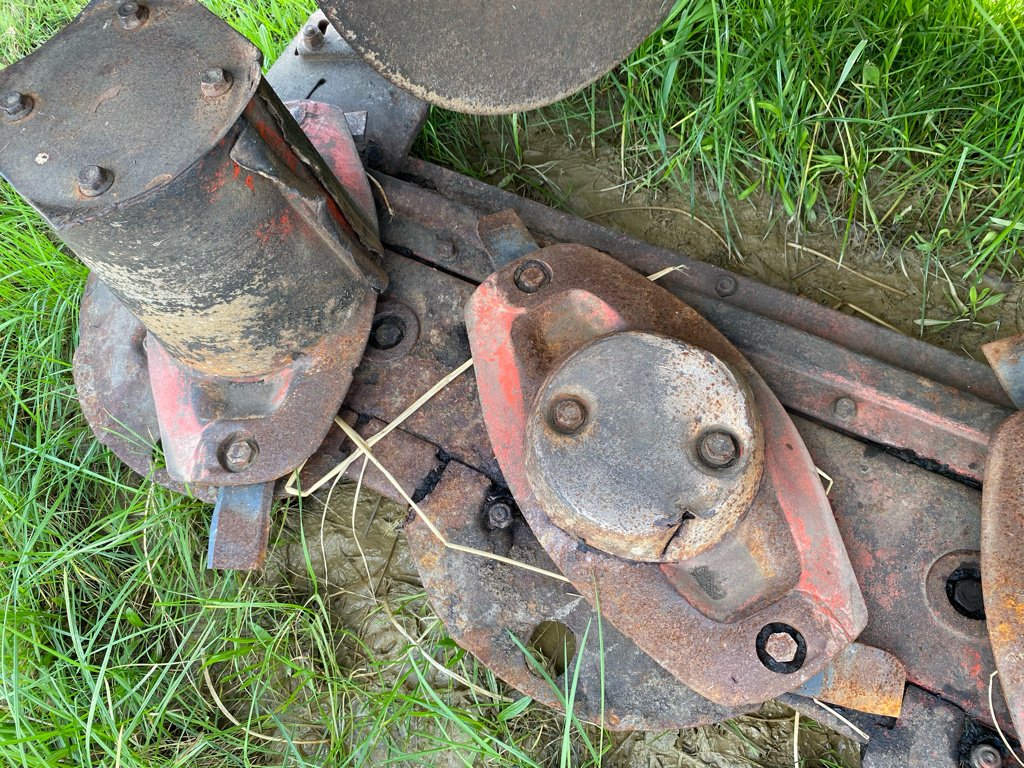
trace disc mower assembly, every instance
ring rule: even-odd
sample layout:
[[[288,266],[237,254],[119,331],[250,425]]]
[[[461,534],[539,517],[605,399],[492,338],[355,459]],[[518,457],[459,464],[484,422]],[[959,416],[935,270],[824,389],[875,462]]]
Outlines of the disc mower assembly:
[[[371,450],[365,485],[415,508],[405,530],[425,587],[449,634],[512,688],[555,708],[565,679],[576,680],[575,713],[614,730],[673,729],[719,722],[777,698],[861,742],[865,766],[1001,766],[1024,722],[1023,586],[1017,565],[1023,504],[1020,338],[989,346],[990,368],[691,259],[647,244],[406,156],[431,103],[487,114],[537,106],[581,88],[619,61],[668,14],[670,3],[520,3],[481,16],[473,3],[365,4],[326,0],[264,79],[257,50],[193,0],[94,1],[48,44],[0,73],[0,171],[90,268],[73,371],[83,412],[97,437],[136,472],[213,504],[209,566],[253,569],[264,562],[273,498],[306,492]]]

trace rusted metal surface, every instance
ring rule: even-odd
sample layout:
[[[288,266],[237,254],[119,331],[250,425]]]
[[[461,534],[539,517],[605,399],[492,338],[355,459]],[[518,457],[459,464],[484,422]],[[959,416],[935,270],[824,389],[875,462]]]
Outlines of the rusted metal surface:
[[[268,82],[284,101],[312,99],[340,109],[349,116],[358,148],[367,165],[393,174],[399,171],[428,114],[428,104],[396,86],[379,74],[357,54],[330,24],[322,12],[316,11],[266,74]]]
[[[964,724],[964,713],[956,707],[913,686],[908,686],[903,705],[902,716],[896,724],[864,720],[870,739],[862,755],[862,768],[962,768],[958,758],[958,744]]]
[[[216,500],[216,488],[182,483],[172,479],[166,468],[160,445],[160,429],[151,387],[145,346],[146,330],[139,322],[95,275],[91,275],[87,282],[80,309],[79,342],[74,355],[73,375],[82,412],[97,439],[112,450],[117,457],[138,474],[174,491],[212,503]]]
[[[372,336],[367,353],[357,371],[345,405],[355,412],[390,423],[420,396],[471,356],[462,315],[463,309],[473,290],[472,284],[415,261],[389,252],[385,254],[384,264],[390,279],[390,288],[381,298],[379,314],[390,313],[398,320],[410,312],[418,327],[415,341],[404,348],[400,357],[374,348],[380,342]],[[414,414],[404,425],[407,430],[439,446],[448,454],[494,478],[501,477],[481,417],[476,381],[471,374],[458,377]]]
[[[130,31],[115,22],[117,3],[95,0],[58,36],[0,74],[0,87],[28,89],[48,117],[0,125],[0,171],[48,220],[59,234],[177,359],[205,373],[223,376],[257,376],[280,370],[324,337],[355,325],[354,310],[373,298],[371,286],[378,278],[370,249],[380,251],[372,228],[363,221],[337,182],[329,183],[321,161],[260,77],[258,50],[197,3],[186,0],[161,0],[149,4],[146,23]],[[227,85],[203,95],[203,79],[216,70]],[[132,126],[118,141],[111,141],[110,124]],[[87,169],[100,169],[86,192],[82,180]]]
[[[214,509],[210,530],[207,564],[209,569],[253,570],[262,566],[267,553],[270,523],[270,511],[274,494],[274,482],[260,484],[220,488]]]
[[[119,325],[101,322],[83,324],[82,345],[75,359],[79,379],[106,383],[82,396],[92,401],[85,411],[97,433],[110,433],[109,417],[101,411],[129,411],[121,416],[136,416],[113,427],[141,435],[152,432],[151,416],[155,414],[167,471],[176,481],[197,486],[249,485],[270,482],[289,473],[318,447],[340,405],[371,328],[374,311],[373,291],[364,286],[346,300],[343,294],[351,282],[337,286],[347,320],[340,329],[328,332],[314,323],[300,355],[283,368],[261,376],[229,376],[210,374],[176,359],[158,337],[104,295],[105,311],[117,314]],[[351,186],[355,204],[365,219],[374,223],[372,195],[340,112],[324,105],[292,105],[334,172]],[[131,372],[122,370],[116,388],[105,372],[111,354],[132,360]],[[234,441],[252,445],[252,457],[244,462],[230,461],[225,447]],[[150,446],[132,459],[141,465]],[[83,305],[83,319],[96,313]],[[122,452],[140,453],[121,443]]]
[[[491,257],[496,269],[537,250],[538,245],[517,214],[511,210],[506,210],[480,218],[477,227],[477,233]]]
[[[519,692],[560,710],[560,696],[527,660],[522,647],[529,648],[531,635],[542,622],[555,622],[572,632],[577,650],[562,674],[552,676],[558,689],[579,674],[575,690],[575,713],[588,722],[602,722],[612,730],[665,730],[716,722],[746,710],[718,706],[694,693],[638,649],[632,641],[600,618],[595,610],[567,584],[544,575],[446,548],[417,517],[405,527],[412,553],[435,608],[453,638]],[[450,542],[558,572],[519,513],[514,511],[511,525],[490,531],[483,518],[493,486],[489,479],[456,462],[451,462],[422,507]]]
[[[488,433],[505,478],[538,539],[559,567],[587,599],[601,602],[603,615],[690,688],[715,701],[732,705],[757,702],[790,689],[813,676],[860,632],[866,620],[863,603],[819,480],[793,424],[756,373],[714,328],[669,294],[607,256],[580,246],[551,246],[532,255],[550,268],[551,282],[536,293],[526,293],[515,286],[516,262],[495,274],[478,288],[467,309],[467,323]],[[567,355],[594,339],[627,329],[682,339],[717,356],[747,381],[759,414],[767,448],[764,478],[750,510],[729,538],[763,569],[762,588],[756,595],[722,593],[735,559],[733,548],[723,548],[729,556],[680,577],[688,564],[659,565],[626,561],[597,550],[554,524],[547,515],[536,482],[525,463],[526,427],[542,382]],[[764,627],[777,623],[793,629],[807,649],[799,668],[773,669],[758,658],[756,640]],[[708,617],[680,594],[701,591],[721,612]],[[797,571],[781,582],[773,578],[777,563],[797,563]],[[650,450],[650,442],[638,442],[634,450]]]
[[[1018,335],[991,342],[983,346],[982,350],[994,373],[1005,391],[1017,408],[1024,408],[1024,335]]]
[[[482,5],[464,0],[434,0],[426,4],[389,0],[367,3],[356,0],[320,0],[320,6],[352,47],[389,80],[423,100],[458,111],[482,114],[502,114],[537,108],[580,90],[619,63],[650,34],[672,9],[671,0],[639,0],[626,4],[609,0],[564,0],[558,3],[534,0]]]
[[[906,670],[896,657],[880,649],[854,642],[839,654],[826,669],[803,684],[796,693],[846,708],[885,717],[898,718],[901,711],[906,680]]]
[[[815,302],[681,254],[665,249],[418,159],[409,158],[404,169],[404,177],[417,180],[418,188],[396,181],[387,195],[405,209],[403,195],[415,200],[420,222],[459,222],[460,231],[464,220],[510,209],[515,211],[540,243],[571,242],[587,245],[611,255],[645,276],[678,264],[681,268],[658,282],[703,313],[706,304],[701,298],[720,301],[831,342],[839,348],[869,356],[881,364],[902,369],[1004,407],[1013,405],[988,366],[863,320],[834,311]],[[403,242],[385,221],[383,237],[391,244]],[[479,272],[466,276],[480,283],[491,270],[481,267]],[[734,344],[738,342],[725,323],[719,328]],[[796,348],[796,341],[778,354],[786,354]],[[420,233],[417,242],[424,243],[428,235]],[[445,234],[456,234],[450,225]]]
[[[761,480],[765,451],[761,427],[747,386],[726,364],[708,352],[678,340],[649,334],[622,332],[599,338],[575,351],[548,375],[526,420],[526,468],[539,503],[553,523],[592,546],[623,558],[651,562],[678,562],[707,550],[728,534],[752,503]],[[557,409],[569,397],[585,411],[574,428],[567,429],[559,423]],[[728,449],[713,457],[705,454],[717,435]],[[666,452],[657,450],[662,445],[674,446]]]
[[[981,531],[981,576],[984,592],[984,610],[1000,683],[1005,692],[1010,715],[1019,735],[1024,727],[1024,571],[1021,567],[1021,547],[1024,542],[1024,422],[1024,412],[1017,412],[997,430],[994,437],[983,489]]]
[[[475,281],[482,281],[492,268],[473,224],[495,209],[504,217],[513,208],[529,223],[535,236],[550,243],[551,234],[598,247],[647,275],[674,264],[684,264],[686,269],[658,281],[714,323],[751,361],[787,408],[834,425],[841,430],[890,447],[895,452],[980,482],[989,433],[1009,414],[1007,397],[987,367],[744,278],[630,238],[468,179],[457,187],[452,173],[411,159],[408,168],[445,195],[395,180],[384,180],[389,202],[404,215],[382,221],[384,240],[447,268]],[[724,298],[716,291],[723,275],[736,284]],[[461,199],[481,206],[478,211],[455,202]],[[840,406],[852,400],[853,408],[847,411]]]
[[[980,535],[980,491],[897,458],[824,427],[797,418],[796,423],[816,465],[832,479],[831,504],[867,606],[869,622],[857,641],[888,651],[905,666],[908,681],[937,694],[982,722],[991,722],[988,700],[989,675],[995,668],[985,621],[969,618],[953,607],[946,585],[956,573],[977,564]],[[994,699],[995,711],[1005,730],[1010,724],[997,682]]]

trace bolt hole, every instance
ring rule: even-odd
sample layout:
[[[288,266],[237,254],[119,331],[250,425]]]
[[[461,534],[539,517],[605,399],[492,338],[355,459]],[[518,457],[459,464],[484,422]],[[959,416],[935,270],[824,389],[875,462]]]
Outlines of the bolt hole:
[[[398,346],[404,338],[407,330],[405,322],[402,318],[396,315],[383,315],[374,320],[371,330],[370,343],[371,347],[378,350],[389,350]]]
[[[947,599],[952,607],[961,615],[969,619],[977,621],[984,621],[986,617],[984,607],[980,569],[977,565],[969,564],[963,564],[950,574],[946,581],[945,587]]]
[[[789,625],[781,622],[773,622],[762,628],[756,639],[756,653],[762,665],[771,671],[780,674],[790,674],[799,670],[806,660],[807,650],[806,642],[801,633]],[[784,642],[787,635],[792,644],[792,657],[779,659],[772,655],[773,642],[781,638]]]
[[[329,27],[329,22],[327,19],[323,19],[318,22],[318,27],[321,33],[326,33]]]
[[[543,621],[533,630],[527,647],[536,661],[553,679],[564,674],[576,653],[576,639],[571,629],[561,622],[553,621]],[[528,659],[527,664],[531,672],[539,675],[534,664]]]

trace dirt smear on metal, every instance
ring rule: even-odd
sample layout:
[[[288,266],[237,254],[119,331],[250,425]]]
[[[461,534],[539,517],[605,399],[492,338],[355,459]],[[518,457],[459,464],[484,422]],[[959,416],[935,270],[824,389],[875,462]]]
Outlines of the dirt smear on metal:
[[[813,227],[798,227],[770,201],[753,196],[743,201],[729,200],[728,227],[719,196],[712,190],[681,192],[634,190],[622,183],[618,153],[611,147],[572,146],[563,135],[533,130],[514,174],[491,182],[522,180],[522,193],[657,245],[754,277],[763,282],[920,338],[919,319],[951,321],[961,316],[950,292],[967,293],[957,276],[925,278],[920,252],[884,243],[860,226],[851,227],[849,242],[842,248],[843,223],[828,225],[823,212]],[[303,594],[316,589],[327,595],[334,624],[359,641],[339,643],[344,664],[357,675],[362,667],[376,675],[390,664],[396,677],[405,672],[410,653],[419,653],[410,642],[438,631],[401,531],[407,510],[364,491],[353,513],[353,486],[339,486],[325,507],[326,493],[309,500],[303,513],[290,513],[285,539],[274,551],[264,575],[267,583]],[[704,728],[665,733],[617,734],[602,764],[618,768],[677,766],[681,768],[793,767],[794,712],[771,701],[758,713]],[[927,325],[924,340],[980,360],[980,344],[1024,330],[1021,285],[989,274],[983,284],[1007,294],[1002,303],[967,321]],[[859,749],[853,743],[802,717],[797,733],[800,766],[860,766]],[[516,719],[514,729],[538,747],[536,759],[543,764],[556,760],[562,717],[536,705]],[[473,701],[473,692],[434,669],[429,679],[444,689],[446,701],[453,706]],[[499,683],[495,692],[514,699],[517,693]],[[462,764],[455,755],[435,755],[437,759]]]
[[[307,500],[303,512],[289,512],[284,533],[272,552],[263,576],[263,584],[301,596],[317,591],[327,597],[332,622],[341,638],[338,643],[339,662],[354,676],[364,675],[374,688],[407,675],[410,655],[420,655],[409,639],[428,638],[421,643],[424,650],[443,660],[445,652],[437,647],[438,623],[429,607],[401,528],[408,514],[405,508],[364,491],[354,506],[354,484],[336,486],[328,501],[326,491]],[[794,718],[792,710],[771,701],[759,712],[722,724],[679,732],[616,734],[602,764],[616,768],[677,766],[681,768],[792,767]],[[286,713],[280,722],[293,725],[293,739],[315,739],[324,735],[323,729],[308,726],[325,708],[323,703],[296,695],[284,677],[267,688],[259,709]],[[563,716],[536,704],[517,717],[509,729],[533,746],[534,757],[540,764],[557,764]],[[829,765],[858,767],[858,749],[850,742],[803,718],[799,730],[799,752],[804,766]],[[481,706],[472,690],[424,663],[419,666],[450,706]],[[428,745],[432,723],[424,717],[403,747],[411,753]],[[453,749],[447,754],[434,752],[434,765],[464,765]],[[498,681],[492,691],[510,702],[518,698],[518,693]],[[416,677],[408,676],[402,686],[415,696]],[[382,762],[389,757],[384,745],[373,756]],[[489,685],[483,674],[471,678],[474,684]],[[303,750],[314,759],[320,749],[314,745]],[[457,733],[434,734],[457,741]],[[235,704],[242,709],[249,705],[242,697]],[[596,728],[590,737],[597,742]]]

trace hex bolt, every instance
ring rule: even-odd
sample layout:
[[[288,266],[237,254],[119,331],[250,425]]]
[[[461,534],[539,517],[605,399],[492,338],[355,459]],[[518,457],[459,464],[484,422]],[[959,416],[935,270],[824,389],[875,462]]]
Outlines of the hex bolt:
[[[16,90],[11,90],[4,94],[0,103],[0,109],[3,113],[5,121],[10,122],[16,122],[25,118],[34,110],[34,99],[29,95]]]
[[[230,73],[221,68],[215,67],[207,70],[203,72],[201,80],[201,91],[203,96],[208,99],[214,99],[222,96],[229,92],[232,86],[233,79]]]
[[[307,50],[314,51],[321,49],[325,43],[325,33],[315,24],[308,24],[303,27],[301,34],[301,38],[303,45]]]
[[[851,398],[847,396],[842,396],[833,401],[831,408],[832,413],[838,418],[845,421],[853,419],[857,415],[858,409],[857,403]]]
[[[738,281],[732,276],[727,275],[721,277],[716,281],[715,288],[716,292],[720,297],[725,298],[734,294],[738,288]]]
[[[782,663],[790,663],[795,659],[798,651],[798,646],[796,640],[789,634],[785,632],[777,632],[770,635],[765,644],[765,651],[776,661]]]
[[[405,334],[404,322],[398,316],[387,315],[373,325],[371,341],[374,348],[382,350],[387,350],[395,348],[403,341]]]
[[[510,503],[504,499],[497,499],[490,502],[486,508],[486,525],[489,530],[503,530],[508,528],[512,525],[513,519],[513,511]]]
[[[970,765],[974,768],[1001,768],[1003,765],[1003,760],[1001,752],[993,745],[986,743],[979,743],[972,748],[970,754]]]
[[[514,275],[514,282],[518,289],[525,293],[533,293],[544,287],[551,280],[551,273],[547,265],[540,261],[531,259],[519,266]]]
[[[255,438],[237,435],[228,438],[222,443],[218,451],[218,458],[222,466],[226,471],[234,473],[245,471],[254,463],[259,453],[259,448]]]
[[[138,28],[145,22],[148,17],[148,8],[143,4],[136,2],[124,2],[117,8],[117,15],[124,30],[133,30]]]
[[[577,398],[569,396],[557,399],[553,404],[550,410],[550,420],[555,429],[565,434],[571,434],[579,431],[587,421],[588,415],[587,409],[583,402]]]
[[[720,469],[731,466],[739,456],[739,447],[735,438],[729,433],[715,430],[707,432],[701,437],[698,447],[698,455],[702,462],[711,468]]]
[[[85,197],[97,197],[107,191],[112,185],[114,181],[114,175],[111,170],[97,165],[85,166],[79,173],[77,180],[79,192]]]

